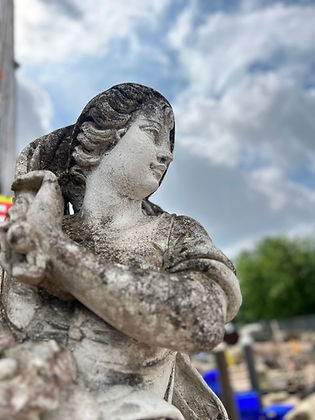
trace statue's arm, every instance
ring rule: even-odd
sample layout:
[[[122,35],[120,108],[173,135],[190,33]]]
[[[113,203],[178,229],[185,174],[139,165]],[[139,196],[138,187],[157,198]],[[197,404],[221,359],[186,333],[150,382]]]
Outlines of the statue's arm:
[[[212,348],[222,340],[226,318],[227,298],[225,293],[214,278],[200,272],[174,273],[151,271],[135,271],[131,268],[122,265],[101,261],[95,256],[66,238],[56,235],[49,260],[49,271],[52,281],[62,284],[65,290],[73,295],[86,306],[114,327],[128,335],[142,342],[152,345],[164,347],[189,353],[193,353]],[[222,263],[215,263],[218,271],[227,270]],[[234,276],[232,272],[227,275]]]
[[[17,198],[10,220],[0,233],[2,243],[1,260],[6,269],[20,280],[44,287],[62,298],[64,291],[75,297],[107,322],[119,330],[136,339],[151,345],[166,347],[189,353],[193,353],[214,347],[222,338],[224,331],[224,323],[234,316],[240,301],[237,288],[228,286],[238,284],[233,271],[223,260],[217,259],[215,253],[204,257],[208,250],[200,249],[198,244],[202,241],[197,234],[193,247],[189,232],[195,231],[196,226],[191,226],[184,235],[194,253],[190,255],[180,252],[187,247],[182,240],[182,231],[179,226],[179,236],[175,230],[169,264],[165,271],[141,271],[125,266],[104,261],[72,241],[61,231],[61,221],[63,206],[57,180],[49,171],[34,171],[19,180],[15,184]],[[237,304],[231,307],[234,298]]]

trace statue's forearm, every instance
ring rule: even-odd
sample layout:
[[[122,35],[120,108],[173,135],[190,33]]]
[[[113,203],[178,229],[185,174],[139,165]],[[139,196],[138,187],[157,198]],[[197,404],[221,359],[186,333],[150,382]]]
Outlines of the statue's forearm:
[[[133,338],[151,345],[165,347],[190,353],[212,348],[222,340],[226,310],[226,296],[218,284],[201,273],[180,274],[152,271],[138,272],[122,265],[102,261],[64,236],[60,237],[56,236],[52,250],[49,266],[51,280],[63,285],[63,288],[111,325]]]

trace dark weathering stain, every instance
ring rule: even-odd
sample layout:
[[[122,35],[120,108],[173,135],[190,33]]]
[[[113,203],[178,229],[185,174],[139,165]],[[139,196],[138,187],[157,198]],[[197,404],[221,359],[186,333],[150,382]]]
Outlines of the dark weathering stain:
[[[129,374],[118,372],[112,369],[108,369],[106,373],[106,377],[107,377],[109,383],[113,385],[123,384],[126,385],[135,386],[139,385],[144,382],[143,381],[143,377],[141,375],[137,374]]]

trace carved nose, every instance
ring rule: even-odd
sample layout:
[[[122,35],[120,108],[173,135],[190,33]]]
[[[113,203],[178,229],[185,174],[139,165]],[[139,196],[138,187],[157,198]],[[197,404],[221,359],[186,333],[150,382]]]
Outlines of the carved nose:
[[[164,164],[167,165],[171,162],[172,162],[173,158],[173,157],[171,152],[160,152],[157,154],[157,158],[159,162]]]

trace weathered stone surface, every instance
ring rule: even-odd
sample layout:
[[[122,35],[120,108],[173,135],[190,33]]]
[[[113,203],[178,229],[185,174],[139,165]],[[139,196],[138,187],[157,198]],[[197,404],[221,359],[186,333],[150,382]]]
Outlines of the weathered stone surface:
[[[102,93],[88,103],[75,125],[58,130],[34,141],[23,151],[18,159],[14,184],[15,198],[8,222],[0,227],[0,261],[6,272],[1,285],[1,322],[0,345],[4,349],[0,366],[0,389],[16,392],[15,383],[25,383],[24,404],[13,404],[12,418],[38,418],[48,420],[71,419],[126,420],[155,419],[223,419],[226,415],[221,405],[181,353],[193,353],[212,348],[222,340],[225,323],[235,316],[242,300],[233,265],[213,243],[200,224],[188,217],[169,214],[148,201],[148,197],[158,188],[172,159],[174,140],[174,119],[170,104],[156,91],[137,84],[122,84]],[[58,369],[60,354],[66,369]],[[67,209],[71,202],[75,214],[69,215]],[[25,381],[23,371],[33,380]],[[43,377],[48,378],[47,383],[41,383]]]
[[[63,349],[54,341],[39,343],[26,343],[13,346],[4,352],[0,361],[0,420],[16,419],[39,419],[40,412],[55,410],[59,405],[59,397],[60,389],[70,383],[75,379],[75,365],[69,352]]]

